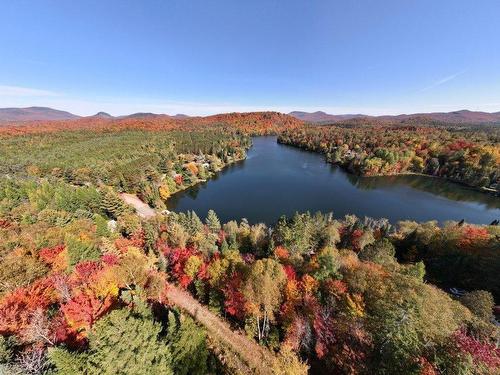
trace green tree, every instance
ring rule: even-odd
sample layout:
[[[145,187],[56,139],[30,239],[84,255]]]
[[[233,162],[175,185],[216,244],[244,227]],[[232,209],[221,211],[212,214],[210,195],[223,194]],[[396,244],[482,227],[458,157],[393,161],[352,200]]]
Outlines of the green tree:
[[[490,321],[493,315],[494,300],[492,294],[489,292],[481,290],[478,290],[466,293],[460,298],[460,302],[470,310],[474,314],[480,318],[486,321]]]
[[[172,354],[173,371],[177,375],[203,375],[208,373],[208,365],[209,352],[207,346],[207,337],[205,331],[196,325],[192,319],[171,311],[168,314],[168,325],[166,339]]]
[[[13,340],[0,335],[0,364],[10,362],[12,355]]]
[[[329,278],[341,278],[341,274],[339,272],[340,264],[340,257],[337,251],[330,247],[326,247],[318,253],[317,258],[318,267],[315,271],[313,275],[317,280],[321,281],[325,280]]]
[[[89,241],[83,240],[72,234],[68,233],[65,237],[65,241],[68,251],[70,265],[74,266],[80,262],[88,260],[97,260],[101,254],[97,246],[93,243]]]
[[[396,261],[395,256],[395,249],[391,242],[387,238],[383,238],[365,247],[360,251],[358,255],[360,259],[365,261],[369,261],[383,265],[393,264]]]
[[[120,197],[111,189],[107,189],[103,196],[101,204],[101,208],[110,216],[116,219],[126,211],[126,207],[124,203]]]
[[[161,374],[166,375],[174,374],[171,367],[171,353],[166,343],[160,340],[161,325],[154,322],[149,309],[140,306],[134,311],[125,309],[116,310],[97,322],[93,328],[89,337],[89,349],[85,355],[71,353],[57,349],[51,353],[50,357],[55,366],[59,369],[61,374],[95,374],[110,375],[114,374],[133,375]]]
[[[209,210],[207,216],[206,220],[206,224],[211,232],[214,233],[218,233],[221,229],[221,224],[216,214],[213,210]]]
[[[56,369],[56,374],[61,375],[77,375],[86,374],[88,370],[87,364],[88,356],[86,353],[82,353],[74,352],[69,351],[63,347],[57,347],[53,348],[50,348],[48,352],[49,359],[52,364]]]

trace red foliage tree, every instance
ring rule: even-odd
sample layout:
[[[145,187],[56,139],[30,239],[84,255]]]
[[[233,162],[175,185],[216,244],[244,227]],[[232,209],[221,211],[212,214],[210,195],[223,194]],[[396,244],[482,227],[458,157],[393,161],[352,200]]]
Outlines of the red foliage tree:
[[[173,274],[179,282],[180,285],[185,288],[192,282],[192,278],[190,276],[186,275],[184,271],[187,260],[193,255],[195,255],[193,250],[188,248],[178,248],[171,251],[169,255],[170,255],[170,262],[172,266],[172,272]]]
[[[52,278],[48,277],[39,280],[27,287],[18,289],[4,297],[0,305],[0,334],[8,335],[13,334],[17,334],[26,329],[30,322],[30,319],[35,310],[40,309],[44,311],[51,305],[59,301],[59,296],[54,287]]]
[[[73,297],[66,303],[61,306],[61,311],[65,318],[69,337],[73,336],[80,341],[85,339],[88,331],[99,318],[109,311],[114,301],[113,297],[109,295],[103,298],[98,298],[90,289],[82,292]]]
[[[240,273],[234,273],[225,284],[222,290],[225,298],[224,304],[225,310],[228,314],[235,317],[239,319],[243,319],[245,315],[245,299],[240,289],[242,283],[242,279]]]
[[[463,330],[459,330],[453,337],[455,346],[460,352],[468,354],[471,356],[475,364],[483,363],[491,369],[494,370],[494,369],[498,370],[500,367],[500,349],[494,345],[489,343],[485,343],[469,335]]]
[[[0,219],[0,229],[7,229],[11,227],[13,225],[10,222],[4,219]]]
[[[478,248],[478,244],[483,243],[489,240],[490,235],[486,227],[483,227],[471,225],[465,225],[462,229],[461,237],[459,241],[459,246],[465,249]]]

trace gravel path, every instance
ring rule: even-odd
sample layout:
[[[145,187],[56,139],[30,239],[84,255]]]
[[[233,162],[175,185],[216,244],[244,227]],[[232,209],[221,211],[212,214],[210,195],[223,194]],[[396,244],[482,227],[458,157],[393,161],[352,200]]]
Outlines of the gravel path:
[[[187,292],[169,283],[168,288],[167,296],[170,303],[178,307],[191,316],[199,323],[205,327],[209,336],[213,343],[222,354],[228,367],[236,373],[241,374],[258,374],[265,375],[273,373],[272,368],[275,358],[274,354],[265,348],[259,345],[253,340],[242,334],[231,329],[228,324],[221,319],[196,300]]]
[[[136,195],[125,193],[121,193],[120,195],[123,200],[128,204],[132,206],[136,209],[137,214],[143,218],[148,218],[156,216],[156,211],[138,198]]]

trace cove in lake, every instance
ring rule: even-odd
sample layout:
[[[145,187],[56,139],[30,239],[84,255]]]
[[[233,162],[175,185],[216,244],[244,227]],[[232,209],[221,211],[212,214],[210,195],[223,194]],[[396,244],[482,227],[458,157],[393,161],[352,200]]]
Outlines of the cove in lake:
[[[217,213],[222,222],[247,218],[250,223],[263,222],[269,224],[275,223],[281,215],[292,215],[296,212],[333,212],[334,216],[340,218],[348,214],[354,214],[360,217],[388,218],[393,224],[400,220],[430,221],[437,220],[442,223],[447,220],[464,220],[470,223],[487,224],[500,217],[500,198],[473,190],[445,180],[423,176],[361,177],[349,174],[338,167],[325,163],[324,156],[277,143],[275,136],[253,138],[253,146],[248,152],[247,159],[227,167],[211,180],[173,195],[168,201],[168,209],[176,212],[194,210],[202,219],[211,208]]]

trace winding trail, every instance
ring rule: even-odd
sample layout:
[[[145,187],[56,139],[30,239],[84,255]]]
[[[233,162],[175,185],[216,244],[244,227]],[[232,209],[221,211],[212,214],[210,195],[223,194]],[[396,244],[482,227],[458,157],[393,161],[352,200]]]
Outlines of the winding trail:
[[[250,374],[273,375],[272,367],[275,362],[275,356],[272,352],[261,346],[251,339],[244,335],[231,329],[229,325],[197,301],[187,292],[169,283],[168,288],[167,296],[170,303],[178,307],[195,319],[199,324],[203,325],[206,329],[212,345],[219,356],[223,358],[226,366],[235,374]]]

